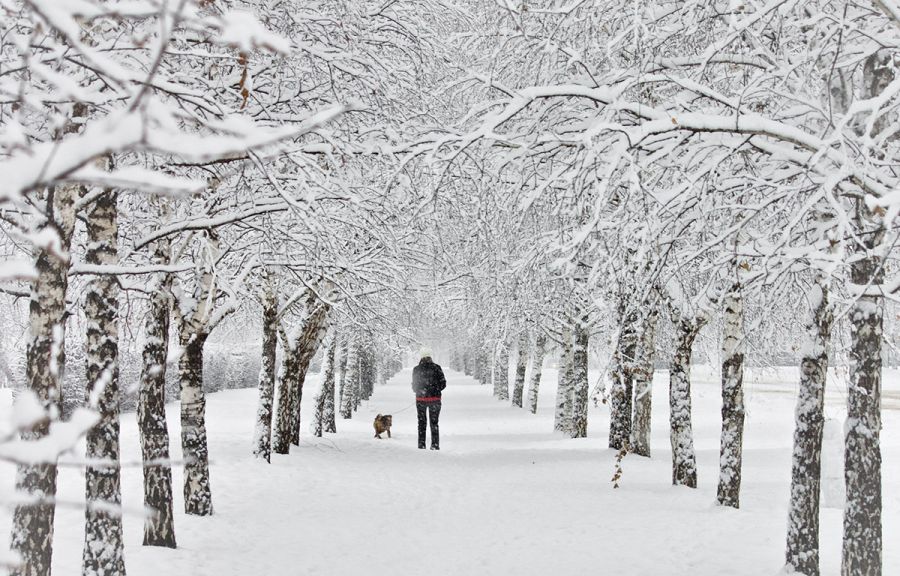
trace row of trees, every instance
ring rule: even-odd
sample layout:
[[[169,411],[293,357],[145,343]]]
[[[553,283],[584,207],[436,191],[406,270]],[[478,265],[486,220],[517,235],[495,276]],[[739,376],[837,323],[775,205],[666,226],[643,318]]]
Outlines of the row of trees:
[[[655,364],[668,363],[673,483],[696,488],[697,470],[692,436],[690,382],[692,354],[700,337],[716,342],[722,377],[722,427],[718,495],[720,505],[739,507],[744,412],[742,374],[749,349],[757,360],[792,358],[801,367],[785,565],[802,574],[819,575],[818,522],[824,395],[828,362],[850,365],[845,450],[846,501],[842,574],[882,573],[880,399],[885,309],[896,293],[897,188],[898,52],[900,10],[891,2],[626,2],[607,0],[574,3],[550,0],[525,4],[474,2],[488,17],[459,46],[471,65],[455,85],[470,110],[460,124],[410,147],[410,156],[426,158],[471,191],[468,199],[449,193],[439,200],[462,219],[441,230],[442,245],[434,247],[468,273],[446,275],[447,299],[463,319],[457,330],[468,344],[457,363],[485,382],[493,380],[497,398],[508,400],[509,351],[518,348],[512,403],[520,406],[527,338],[535,339],[533,366],[549,341],[557,347],[561,360],[557,428],[583,437],[590,389],[586,373],[588,343],[606,362],[607,384],[599,393],[611,409],[610,447],[649,457],[651,381]],[[454,232],[456,227],[475,232],[474,238]]]
[[[0,122],[0,161],[6,175],[0,193],[3,259],[0,263],[0,289],[9,299],[4,305],[27,317],[28,340],[24,356],[25,388],[18,395],[14,420],[3,425],[2,456],[18,465],[11,554],[1,557],[14,575],[47,575],[51,569],[58,457],[87,437],[84,574],[124,574],[119,425],[123,386],[138,387],[137,410],[143,459],[144,504],[154,512],[145,519],[144,545],[176,547],[168,428],[165,409],[167,374],[175,369],[179,389],[185,513],[203,516],[214,513],[207,442],[204,353],[208,342],[229,325],[260,326],[262,334],[260,426],[253,448],[260,456],[287,452],[300,435],[300,406],[306,372],[326,333],[332,333],[329,359],[339,347],[343,396],[357,402],[371,394],[375,377],[392,373],[395,343],[378,335],[394,331],[403,262],[414,241],[409,232],[410,208],[417,203],[408,177],[391,154],[399,132],[430,108],[433,95],[421,88],[444,71],[423,62],[441,59],[440,29],[459,13],[438,11],[431,0],[401,3],[204,0],[60,3],[46,0],[0,2]],[[71,415],[62,416],[64,382],[75,367],[64,354],[83,347],[86,390]],[[142,350],[137,382],[121,382],[119,350],[123,336]],[[418,33],[419,14],[429,15],[429,34]],[[66,332],[71,325],[85,327],[84,335]],[[275,367],[280,341],[281,369]]]
[[[317,349],[324,350],[325,393],[315,399],[314,433],[335,428],[334,411],[349,417],[379,375],[397,370],[386,362],[418,321],[453,317],[450,337],[466,344],[456,362],[514,404],[536,410],[538,377],[524,394],[528,348],[535,367],[544,351],[556,348],[562,361],[554,427],[578,438],[588,432],[588,350],[607,360],[607,386],[594,391],[611,407],[610,447],[648,457],[653,366],[668,363],[673,484],[696,487],[697,473],[691,426],[690,364],[697,341],[714,341],[722,368],[722,433],[718,501],[737,508],[740,500],[744,357],[798,357],[801,367],[786,564],[800,573],[818,575],[818,503],[825,377],[829,360],[849,365],[843,574],[881,574],[880,385],[885,311],[899,284],[893,276],[898,213],[896,151],[900,9],[887,0],[850,3],[827,0],[660,2],[542,0],[518,3],[472,0],[457,7],[438,0],[331,2],[233,0],[164,2],[13,0],[1,2],[0,69],[2,291],[29,302],[24,394],[0,444],[5,459],[19,464],[12,548],[15,574],[50,573],[57,456],[88,435],[85,572],[123,574],[118,453],[120,319],[143,330],[138,405],[147,505],[158,511],[145,525],[145,544],[175,546],[165,404],[166,370],[177,359],[187,513],[212,514],[205,418],[204,349],[232,318],[250,318],[263,335],[256,454],[267,460],[298,442],[304,379]],[[85,328],[86,398],[67,420],[59,418],[70,316]],[[505,369],[517,347],[512,387]],[[800,332],[808,343],[792,349],[787,344]]]

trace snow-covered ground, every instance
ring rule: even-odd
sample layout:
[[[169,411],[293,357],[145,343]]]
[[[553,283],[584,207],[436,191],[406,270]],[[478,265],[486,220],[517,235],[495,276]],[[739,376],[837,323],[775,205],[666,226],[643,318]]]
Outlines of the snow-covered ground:
[[[777,573],[782,566],[793,424],[793,370],[769,371],[748,378],[741,510],[724,509],[714,506],[719,438],[719,389],[711,373],[698,369],[693,382],[694,427],[699,469],[698,490],[671,487],[666,373],[657,373],[654,387],[653,458],[626,457],[620,489],[613,489],[614,452],[606,448],[608,409],[592,408],[588,439],[574,440],[551,434],[556,372],[546,369],[537,417],[493,399],[489,388],[451,371],[441,416],[442,451],[417,451],[408,369],[377,390],[351,421],[338,420],[339,434],[316,440],[307,432],[316,378],[312,377],[304,394],[304,440],[289,456],[274,456],[271,466],[253,459],[249,451],[256,405],[256,390],[222,392],[209,396],[208,415],[215,515],[204,519],[176,514],[178,550],[142,548],[141,519],[126,517],[126,559],[129,575],[242,576],[396,574],[467,575],[570,575],[592,573],[631,575],[756,575]],[[888,370],[882,440],[884,467],[884,574],[900,574],[900,507],[900,375]],[[78,574],[81,554],[83,473],[69,467],[60,472],[61,497],[74,505],[58,510],[54,574]],[[839,573],[842,511],[831,508],[822,511],[822,574]],[[141,508],[141,476],[138,467],[124,470],[124,504],[131,510]],[[135,463],[140,458],[134,414],[126,414],[123,423],[124,458]],[[393,413],[393,439],[373,440],[372,420],[376,413]],[[839,381],[828,395],[828,416],[842,418],[843,398]],[[180,456],[176,404],[169,412],[175,458]],[[181,509],[181,473],[175,470],[176,511]],[[1,470],[4,491],[11,488],[12,472],[8,466]],[[1,519],[4,532],[9,526],[8,510]]]

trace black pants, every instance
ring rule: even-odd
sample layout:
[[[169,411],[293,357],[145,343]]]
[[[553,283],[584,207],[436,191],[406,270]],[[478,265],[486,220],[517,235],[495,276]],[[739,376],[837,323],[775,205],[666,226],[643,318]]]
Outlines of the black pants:
[[[416,405],[418,420],[418,444],[419,448],[425,448],[426,442],[426,413],[430,422],[431,438],[431,448],[439,448],[439,418],[441,407],[441,402],[437,402],[417,402]]]

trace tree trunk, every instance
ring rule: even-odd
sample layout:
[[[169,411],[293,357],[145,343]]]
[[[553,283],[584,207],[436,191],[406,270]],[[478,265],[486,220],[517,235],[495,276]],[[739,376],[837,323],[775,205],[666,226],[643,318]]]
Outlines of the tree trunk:
[[[472,364],[473,366],[473,375],[478,382],[482,385],[486,384],[485,379],[485,371],[483,365],[483,358],[481,350],[477,349],[473,354]]]
[[[143,545],[176,548],[174,525],[172,480],[166,412],[166,364],[168,356],[171,301],[169,293],[171,280],[166,274],[159,274],[152,289],[145,324],[145,340],[142,355],[142,370],[140,380],[137,414],[143,463],[144,507],[154,512],[145,518]],[[161,240],[156,243],[156,262],[167,263],[169,259],[169,241]]]
[[[323,362],[323,375],[321,387],[316,399],[316,416],[314,434],[318,437],[323,436],[323,431],[336,432],[334,408],[335,378],[335,352],[337,341],[337,333],[333,333],[326,341]]]
[[[827,287],[823,278],[819,278],[817,285],[810,293],[813,315],[807,326],[807,339],[801,362],[800,384],[795,415],[796,421],[792,467],[792,474],[787,537],[786,563],[792,571],[810,576],[819,576],[819,527],[822,447],[824,422],[824,398],[827,370],[827,347],[829,342],[833,317],[828,298]]]
[[[323,405],[324,414],[323,417],[323,426],[326,432],[331,432],[333,435],[337,430],[337,423],[334,416],[334,388],[335,364],[337,352],[337,344],[338,338],[336,333],[331,340],[331,345],[328,347],[325,360],[327,363],[325,369],[325,380],[323,385],[325,388],[325,401]]]
[[[589,394],[588,359],[589,333],[588,328],[582,321],[575,324],[574,343],[572,357],[572,385],[574,402],[572,414],[572,420],[571,437],[576,438],[582,438],[587,436],[587,426]]]
[[[317,303],[315,311],[309,316],[298,344],[299,348],[298,354],[299,358],[295,379],[296,397],[296,406],[291,406],[294,410],[292,417],[291,443],[299,446],[301,404],[306,375],[311,361],[318,349],[325,335],[327,315],[329,307],[321,303]]]
[[[182,450],[185,461],[184,466],[184,502],[186,514],[202,516],[212,515],[213,511],[210,482],[207,435],[205,423],[205,394],[203,388],[203,350],[208,335],[202,332],[192,333],[188,330],[181,330],[179,341],[184,351],[179,361],[179,368],[181,388],[181,428]]]
[[[109,275],[98,275],[90,280],[87,288],[84,308],[86,324],[86,395],[87,404],[98,411],[100,419],[88,433],[86,439],[86,456],[89,462],[93,460],[104,461],[98,465],[87,464],[85,472],[86,486],[85,540],[83,550],[83,573],[108,576],[125,574],[121,503],[120,451],[120,406],[118,347],[118,279]],[[115,266],[118,262],[117,193],[109,189],[91,205],[87,221],[87,246],[85,262],[89,264]]]
[[[344,396],[343,403],[341,407],[341,416],[345,419],[351,419],[354,408],[357,404],[359,380],[359,371],[358,346],[353,337],[348,340],[348,347],[346,369],[346,376],[344,380],[345,391]]]
[[[646,315],[643,320],[641,333],[638,337],[635,364],[632,373],[632,377],[634,392],[634,408],[630,444],[630,451],[641,456],[650,457],[651,418],[656,326],[658,317],[658,311],[655,301],[647,303],[645,307]]]
[[[293,393],[297,389],[293,386],[295,376],[299,368],[300,359],[299,354],[300,348],[282,331],[283,354],[281,371],[278,376],[278,396],[276,420],[273,432],[272,449],[276,454],[289,454],[291,442],[291,426],[293,422]]]
[[[283,351],[282,368],[278,378],[278,400],[273,439],[273,452],[280,454],[289,454],[290,445],[299,443],[300,408],[301,368],[304,350],[303,343],[310,321],[318,309],[316,294],[309,289],[306,294],[304,313],[299,325],[290,335],[285,331],[281,331]]]
[[[882,503],[880,438],[881,426],[881,384],[884,299],[879,290],[884,280],[883,260],[870,252],[881,242],[882,230],[867,233],[864,247],[859,249],[860,259],[851,264],[851,282],[853,287],[866,291],[857,297],[849,314],[851,329],[851,361],[847,420],[845,426],[845,468],[846,504],[844,508],[842,570],[842,576],[873,576],[882,574]]]
[[[288,417],[288,428],[287,437],[290,445],[299,445],[299,437],[301,394],[301,390],[302,386],[301,382],[302,372],[301,364],[302,360],[302,348],[298,340],[296,344],[299,347],[291,353],[296,359],[293,365],[293,371],[286,376],[289,388],[287,407]]]
[[[676,337],[675,348],[670,369],[670,434],[673,462],[672,485],[682,485],[696,489],[697,483],[696,459],[693,444],[691,412],[690,379],[692,345],[704,322],[680,320],[676,324]]]
[[[509,400],[509,362],[510,358],[509,349],[506,342],[502,342],[500,350],[496,358],[497,363],[494,370],[495,386],[495,393],[498,399],[502,401]]]
[[[493,370],[490,356],[486,350],[482,349],[479,353],[478,361],[479,379],[482,385],[492,384]]]
[[[341,347],[339,369],[340,369],[339,388],[339,406],[342,419],[350,419],[352,416],[352,404],[349,396],[350,392],[346,385],[346,375],[349,352],[351,344],[351,338],[348,334],[344,339]]]
[[[720,448],[720,466],[717,499],[719,505],[739,508],[740,500],[742,445],[744,423],[743,378],[744,341],[743,318],[743,303],[740,284],[735,282],[724,297],[723,341],[722,356],[722,428]]]
[[[546,335],[540,332],[537,336],[532,358],[532,371],[530,377],[530,382],[528,400],[529,409],[532,414],[536,414],[538,403],[538,396],[542,373],[542,368],[546,345]]]
[[[68,256],[75,220],[74,204],[79,195],[79,187],[61,186],[49,189],[47,201],[48,217],[39,232],[54,234],[59,243],[52,249],[36,248],[35,270],[37,275],[31,286],[28,339],[26,353],[26,379],[28,387],[38,398],[51,415],[21,435],[24,441],[35,442],[48,435],[51,420],[56,419],[61,407],[61,384],[64,359],[66,297],[69,263]],[[17,505],[14,512],[11,536],[11,549],[20,555],[21,564],[10,572],[15,576],[49,576],[51,566],[57,480],[57,461],[53,459],[44,463],[18,466],[16,477],[16,492],[30,498],[31,502]]]
[[[621,316],[622,327],[618,339],[613,361],[612,380],[610,390],[610,423],[608,444],[610,448],[618,450],[623,448],[631,436],[632,426],[632,407],[633,385],[632,375],[636,364],[637,340],[638,342],[637,327],[638,320],[636,312],[625,312],[624,307]]]
[[[565,328],[562,335],[563,345],[560,354],[560,365],[558,371],[558,381],[554,422],[554,430],[569,433],[572,429],[571,416],[572,412],[571,391],[573,379],[574,368],[572,355],[573,351],[573,342],[572,333],[569,328]]]
[[[518,407],[522,407],[523,403],[524,385],[528,359],[528,344],[527,333],[523,332],[519,339],[518,344],[516,370],[512,400],[512,404]]]
[[[306,372],[324,333],[325,320],[328,307],[315,302],[315,296],[311,295],[307,303],[307,313],[299,332],[290,339],[284,332],[282,337],[284,352],[281,374],[279,375],[278,388],[279,395],[273,445],[273,450],[280,454],[289,454],[290,444],[299,445],[300,407]]]
[[[470,359],[472,375],[480,385],[484,385],[484,373],[482,365],[482,354],[480,348],[476,348],[472,351]]]
[[[351,395],[353,411],[358,411],[362,397],[362,360],[363,350],[361,345],[358,342],[355,351],[355,356],[354,363],[348,373],[354,377],[351,380]]]
[[[881,430],[881,391],[884,303],[883,288],[885,263],[879,254],[886,249],[882,245],[885,229],[884,215],[873,214],[863,199],[859,199],[855,208],[853,238],[858,239],[850,272],[851,294],[857,297],[849,314],[851,330],[850,365],[850,380],[848,390],[848,412],[845,427],[845,471],[846,503],[844,509],[842,559],[842,576],[877,576],[882,574],[882,503],[880,434]],[[864,62],[861,78],[860,94],[863,99],[877,99],[897,77],[892,50],[886,48],[870,54]],[[872,136],[883,133],[892,120],[888,115],[874,118],[870,128]],[[860,122],[857,128],[858,132],[864,124]]]
[[[269,278],[262,294],[263,321],[262,360],[258,383],[258,403],[253,454],[258,458],[263,458],[267,462],[271,462],[271,434],[274,398],[278,328],[278,300]]]

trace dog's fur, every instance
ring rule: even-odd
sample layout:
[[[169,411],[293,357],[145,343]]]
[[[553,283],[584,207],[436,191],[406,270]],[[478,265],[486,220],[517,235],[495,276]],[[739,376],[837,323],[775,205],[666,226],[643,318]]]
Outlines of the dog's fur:
[[[374,419],[375,438],[381,439],[381,434],[386,432],[389,438],[391,438],[392,415],[384,415],[378,414]]]

